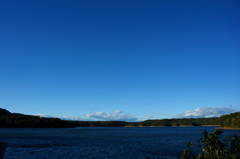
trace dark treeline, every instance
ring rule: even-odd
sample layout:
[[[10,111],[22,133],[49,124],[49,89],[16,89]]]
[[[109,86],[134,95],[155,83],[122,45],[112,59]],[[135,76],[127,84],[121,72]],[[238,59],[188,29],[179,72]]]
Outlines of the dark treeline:
[[[148,120],[141,122],[129,123],[125,126],[194,126],[211,125],[219,125],[219,118],[185,118],[183,119],[170,119],[152,120]]]
[[[186,118],[184,119],[170,119],[152,120],[148,120],[140,122],[133,122],[115,121],[69,121],[69,122],[74,124],[79,127],[81,127],[88,126],[86,127],[93,126],[193,126],[212,125],[219,125],[219,118]]]
[[[79,127],[85,127],[108,126],[192,126],[215,125],[219,125],[223,127],[227,127],[240,128],[240,113],[233,113],[228,115],[224,115],[219,118],[215,117],[216,118],[195,118],[173,119],[166,119],[152,120],[148,120],[140,122],[136,122],[114,121],[70,121],[62,120],[58,118],[49,118],[30,115],[19,114],[17,113],[12,113],[8,111],[5,109],[0,108],[0,127],[11,128],[56,128]]]
[[[90,127],[105,126],[125,126],[129,123],[128,122],[122,121],[68,121],[78,127]]]
[[[75,125],[66,121],[56,118],[48,118],[30,115],[26,115],[14,113],[12,113],[4,109],[0,108],[0,127],[7,128],[60,128],[75,127]]]
[[[240,128],[240,112],[235,112],[237,113],[233,113],[228,115],[224,115],[219,118],[220,126],[224,127],[239,128]]]

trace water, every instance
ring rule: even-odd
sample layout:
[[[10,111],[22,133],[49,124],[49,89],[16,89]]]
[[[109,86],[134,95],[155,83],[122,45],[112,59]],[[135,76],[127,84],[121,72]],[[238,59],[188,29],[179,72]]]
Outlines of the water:
[[[145,156],[161,156],[159,157],[167,156],[168,159],[175,158],[185,149],[189,141],[193,141],[194,145],[193,151],[197,152],[198,139],[202,137],[202,130],[206,130],[211,133],[215,127],[208,127],[200,126],[198,127],[90,127],[74,128],[52,129],[34,128],[30,129],[14,128],[0,128],[0,142],[7,142],[8,144],[4,157],[4,159],[14,159],[23,158],[36,159],[40,158],[60,159],[66,158],[77,159],[104,159],[108,158],[119,159],[127,158],[138,159],[145,158]],[[232,136],[235,133],[240,135],[240,131],[228,130],[224,130],[224,135]]]

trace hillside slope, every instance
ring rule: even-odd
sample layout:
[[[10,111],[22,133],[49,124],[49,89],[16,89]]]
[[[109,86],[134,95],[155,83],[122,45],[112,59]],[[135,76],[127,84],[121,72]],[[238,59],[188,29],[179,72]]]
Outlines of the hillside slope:
[[[74,127],[76,126],[72,123],[68,123],[70,122],[66,121],[56,118],[48,118],[30,115],[26,115],[22,114],[12,113],[5,109],[1,108],[0,109],[0,127],[5,128],[63,128],[70,127]]]

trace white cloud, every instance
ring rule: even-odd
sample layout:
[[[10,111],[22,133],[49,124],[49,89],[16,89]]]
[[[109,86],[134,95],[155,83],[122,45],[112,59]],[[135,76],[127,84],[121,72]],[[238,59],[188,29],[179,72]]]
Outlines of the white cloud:
[[[216,107],[210,108],[205,107],[203,108],[198,108],[192,111],[187,111],[184,113],[177,115],[176,118],[204,118],[215,117],[219,117],[219,116],[235,112],[235,110],[231,107],[215,108]]]
[[[138,118],[135,118],[133,115],[125,114],[121,111],[115,111],[109,114],[108,114],[104,112],[99,112],[86,114],[84,118],[80,117],[61,116],[55,116],[43,114],[35,114],[35,116],[46,117],[51,118],[59,118],[65,120],[70,120],[87,121],[119,121],[132,121],[134,122],[138,120]],[[149,117],[151,117],[150,115]]]
[[[84,121],[88,121],[89,119],[78,117],[63,116],[55,116],[43,114],[35,114],[35,116],[45,117],[50,118],[59,118],[63,120],[73,120]]]
[[[62,116],[60,117],[56,117],[64,120],[68,120],[81,121],[89,121],[89,119],[78,117]]]
[[[54,117],[49,115],[44,114],[36,114],[33,116],[46,117]]]
[[[152,118],[154,116],[148,115],[147,115],[143,118],[146,120],[148,120]]]
[[[122,111],[121,111],[115,111],[113,112],[109,114],[108,114],[104,112],[99,112],[86,114],[86,117],[91,118],[102,121],[137,121],[137,117],[136,119],[133,115],[125,114],[124,115]]]

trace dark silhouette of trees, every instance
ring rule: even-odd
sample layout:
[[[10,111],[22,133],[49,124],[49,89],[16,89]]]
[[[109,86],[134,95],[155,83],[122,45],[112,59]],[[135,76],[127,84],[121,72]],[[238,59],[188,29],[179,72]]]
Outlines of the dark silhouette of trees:
[[[219,118],[186,118],[182,119],[167,119],[151,120],[147,120],[142,122],[136,123],[128,123],[127,126],[194,126],[211,125],[219,125]]]
[[[0,108],[0,127],[14,127],[18,128],[22,127],[35,128],[44,128],[77,127],[110,126],[202,126],[207,125],[205,126],[214,125],[219,125],[223,127],[240,128],[240,112],[234,113],[228,115],[224,115],[220,117],[208,118],[198,118],[168,119],[164,119],[148,120],[140,122],[136,122],[114,121],[70,121],[62,120],[58,118],[48,118],[36,116],[20,114],[16,113],[12,113],[5,109]]]
[[[69,122],[74,124],[79,127],[91,127],[106,126],[124,126],[128,123],[124,121],[69,121]]]
[[[14,113],[10,113],[10,112],[4,109],[0,108],[0,127],[11,128],[63,128],[70,127],[74,127],[76,126],[72,123],[70,123],[67,121],[62,120],[58,118],[48,118],[36,116],[19,114]]]

